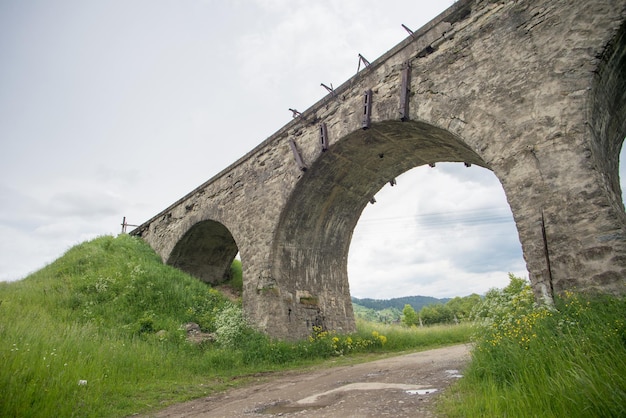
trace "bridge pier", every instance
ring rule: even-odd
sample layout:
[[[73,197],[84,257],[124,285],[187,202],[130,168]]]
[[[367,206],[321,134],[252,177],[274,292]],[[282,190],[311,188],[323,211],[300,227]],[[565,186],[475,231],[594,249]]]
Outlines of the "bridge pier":
[[[602,167],[595,165],[589,153],[574,151],[571,143],[585,143],[571,134],[562,140],[570,145],[565,147],[554,144],[530,148],[518,154],[512,155],[492,165],[494,172],[501,180],[515,220],[532,285],[538,300],[550,301],[554,295],[561,294],[566,290],[575,291],[624,293],[626,272],[626,218],[619,196],[621,190],[612,188]]]

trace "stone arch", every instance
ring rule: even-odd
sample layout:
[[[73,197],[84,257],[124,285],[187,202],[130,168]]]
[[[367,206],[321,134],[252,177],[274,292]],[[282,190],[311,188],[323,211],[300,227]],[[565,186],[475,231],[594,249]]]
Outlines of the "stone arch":
[[[272,248],[273,276],[279,282],[284,312],[275,312],[289,317],[287,335],[294,335],[317,325],[344,332],[351,332],[355,328],[348,282],[347,261],[352,233],[364,208],[379,189],[397,176],[415,167],[438,162],[459,162],[487,167],[483,159],[460,139],[448,131],[423,122],[411,121],[388,121],[373,124],[370,129],[354,131],[336,143],[307,170],[293,192],[281,216]]]
[[[230,267],[239,250],[231,232],[220,222],[212,220],[205,220],[196,223],[184,234],[174,247],[167,260],[167,264],[180,269],[207,283],[218,284],[230,278]]]
[[[610,200],[615,209],[616,215],[626,221],[619,176],[619,156],[626,133],[626,21],[620,28],[616,35],[606,46],[598,65],[590,99],[589,114],[592,136],[591,146],[596,165],[603,175]]]

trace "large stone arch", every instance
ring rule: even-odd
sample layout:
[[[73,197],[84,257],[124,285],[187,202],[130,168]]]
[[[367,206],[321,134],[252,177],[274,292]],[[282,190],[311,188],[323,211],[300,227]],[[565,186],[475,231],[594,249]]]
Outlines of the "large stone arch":
[[[230,272],[230,267],[239,250],[231,232],[220,222],[212,220],[205,220],[196,223],[190,228],[186,232],[176,244],[166,261],[167,264],[180,269],[207,283],[218,284],[228,279]]]
[[[415,167],[440,162],[460,162],[485,166],[485,162],[459,138],[448,131],[423,122],[409,121],[389,121],[373,124],[368,130],[357,130],[343,138],[315,161],[294,190],[282,214],[273,243],[271,257],[274,270],[272,276],[276,281],[278,303],[273,305],[283,307],[274,314],[287,318],[287,327],[281,334],[293,336],[308,332],[316,325],[345,332],[354,331],[354,322],[348,282],[347,261],[351,237],[362,211],[378,190],[401,174]]]

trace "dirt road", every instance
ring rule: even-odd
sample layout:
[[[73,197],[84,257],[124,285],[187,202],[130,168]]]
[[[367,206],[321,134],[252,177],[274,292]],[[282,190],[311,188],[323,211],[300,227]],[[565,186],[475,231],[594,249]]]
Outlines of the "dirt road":
[[[265,382],[235,389],[216,395],[173,406],[149,416],[162,418],[195,417],[269,417],[273,416],[296,417],[378,417],[382,416],[399,417],[433,417],[432,400],[460,376],[469,359],[469,350],[465,344],[383,359],[355,365],[321,369],[312,371],[283,373]]]

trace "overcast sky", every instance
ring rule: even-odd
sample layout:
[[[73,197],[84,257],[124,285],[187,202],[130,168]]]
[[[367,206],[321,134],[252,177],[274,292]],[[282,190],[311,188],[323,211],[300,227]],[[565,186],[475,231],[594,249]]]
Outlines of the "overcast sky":
[[[142,223],[238,159],[292,119],[288,107],[304,111],[327,93],[319,83],[338,86],[356,73],[359,52],[372,61],[408,36],[401,23],[416,30],[453,3],[449,0],[223,0],[28,1],[8,0],[0,3],[0,280],[16,280],[58,258],[71,246],[100,235],[119,233],[123,215],[132,223]],[[375,205],[368,205],[355,231],[348,260],[352,296],[379,298],[419,295],[446,297],[479,293],[508,284],[507,272],[527,276],[511,214],[498,179],[488,170],[455,164],[440,164],[411,170],[398,178],[398,186],[381,189]]]

